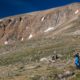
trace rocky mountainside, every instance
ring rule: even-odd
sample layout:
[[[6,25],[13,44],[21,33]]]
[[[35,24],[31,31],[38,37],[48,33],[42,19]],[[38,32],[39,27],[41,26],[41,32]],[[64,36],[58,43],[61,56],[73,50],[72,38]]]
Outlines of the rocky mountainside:
[[[60,7],[47,10],[44,11],[34,12],[31,13],[14,16],[9,17],[1,19],[0,20],[0,80],[80,80],[80,70],[76,69],[74,62],[74,55],[77,51],[78,52],[80,53],[80,3],[74,3],[72,4]]]
[[[23,41],[32,39],[43,38],[50,38],[48,37],[54,38],[54,35],[59,35],[57,34],[61,33],[71,27],[71,25],[74,25],[69,23],[75,22],[75,20],[79,22],[80,22],[80,20],[78,20],[80,17],[80,3],[74,3],[63,7],[62,7],[49,10],[42,11],[30,13],[28,14],[19,15],[6,18],[0,20],[0,44],[12,44],[16,42],[17,41]],[[67,25],[70,24],[69,26]],[[76,26],[79,27],[80,27],[80,26]]]

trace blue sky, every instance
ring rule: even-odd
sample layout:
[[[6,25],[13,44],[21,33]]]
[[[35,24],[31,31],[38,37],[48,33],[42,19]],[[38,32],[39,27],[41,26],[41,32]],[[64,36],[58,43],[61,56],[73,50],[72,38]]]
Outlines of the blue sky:
[[[56,7],[61,6],[75,2],[80,2],[80,0],[0,0],[0,18],[1,18],[14,15],[19,14],[31,12],[41,10],[43,10]]]

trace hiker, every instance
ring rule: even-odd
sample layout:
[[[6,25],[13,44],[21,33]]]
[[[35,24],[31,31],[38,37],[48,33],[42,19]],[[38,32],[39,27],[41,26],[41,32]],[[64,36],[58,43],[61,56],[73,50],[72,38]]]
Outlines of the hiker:
[[[75,60],[74,60],[76,67],[80,69],[80,64],[79,53],[76,53],[75,56]]]

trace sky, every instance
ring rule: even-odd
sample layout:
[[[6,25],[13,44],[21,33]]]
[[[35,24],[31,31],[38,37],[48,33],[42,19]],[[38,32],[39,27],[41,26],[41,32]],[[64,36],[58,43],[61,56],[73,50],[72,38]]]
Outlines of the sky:
[[[42,10],[53,8],[65,5],[76,2],[80,2],[80,0],[0,0],[0,18],[11,16],[19,14],[27,13],[30,12]]]

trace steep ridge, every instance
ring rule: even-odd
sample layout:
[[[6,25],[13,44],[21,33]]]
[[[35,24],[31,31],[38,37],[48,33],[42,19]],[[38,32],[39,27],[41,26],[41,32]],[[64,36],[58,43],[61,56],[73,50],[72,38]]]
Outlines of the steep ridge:
[[[35,12],[27,14],[19,15],[11,17],[5,18],[0,20],[0,44],[12,44],[16,42],[17,41],[21,41],[33,39],[36,39],[40,37],[52,37],[56,34],[59,34],[59,32],[62,32],[67,29],[70,25],[67,28],[66,24],[67,25],[73,21],[78,19],[80,15],[80,3],[72,3],[74,4],[66,5],[68,6],[53,9],[39,12]]]

